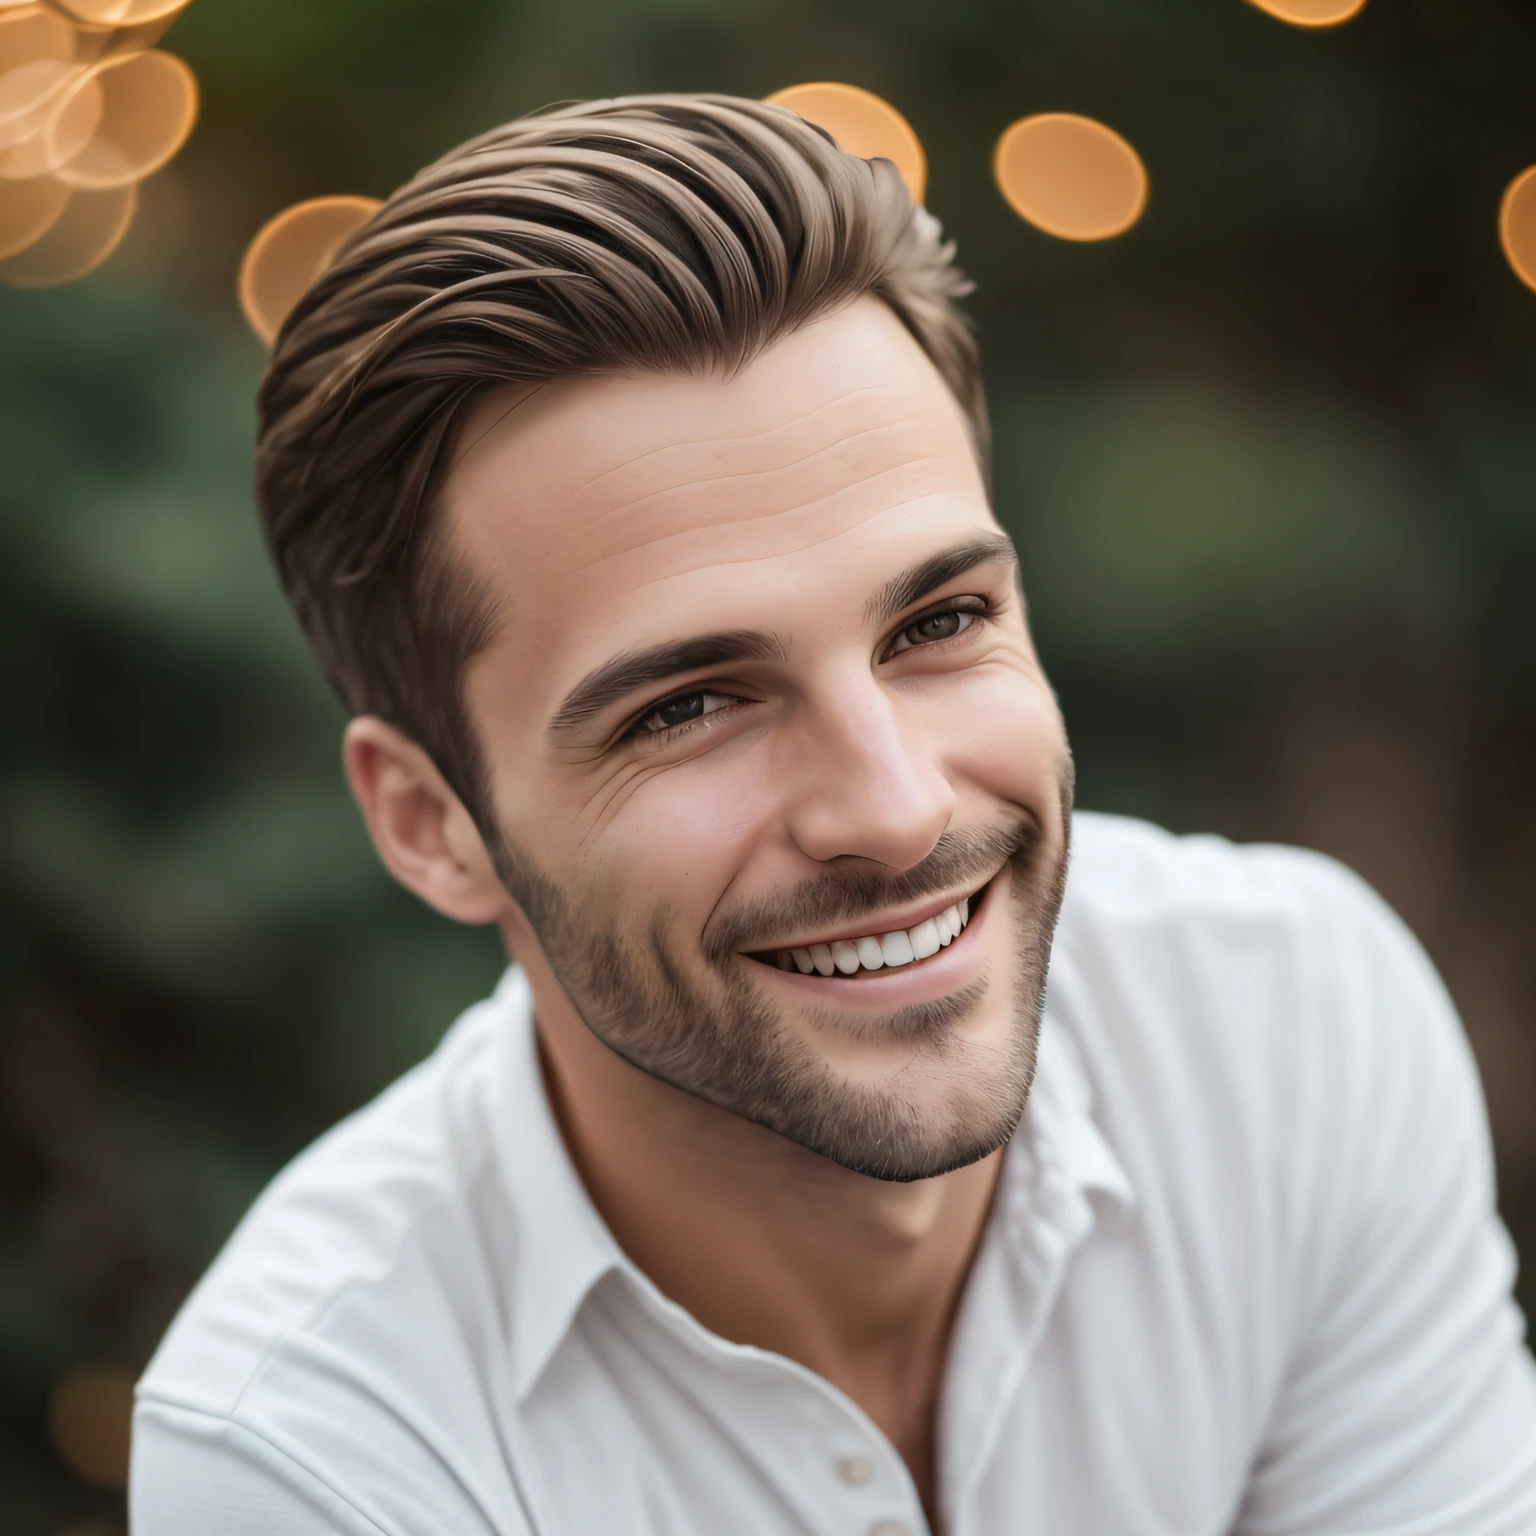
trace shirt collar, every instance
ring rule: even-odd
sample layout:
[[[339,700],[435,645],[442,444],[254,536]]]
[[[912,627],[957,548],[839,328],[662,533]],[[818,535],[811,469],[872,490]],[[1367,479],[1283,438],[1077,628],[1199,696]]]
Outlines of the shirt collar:
[[[531,992],[523,972],[514,965],[505,972],[491,1000],[495,1012],[497,1093],[496,1152],[514,1226],[507,1305],[513,1389],[519,1400],[527,1396],[569,1330],[588,1294],[604,1274],[632,1267],[596,1209],[570,1159],[547,1097],[537,1046]],[[996,1235],[1017,1252],[1032,1247],[1046,1225],[1064,1248],[1074,1247],[1094,1224],[1092,1194],[1121,1209],[1135,1205],[1135,1189],[1092,1116],[1092,1088],[1071,1034],[1048,1010],[1041,1027],[1035,1076],[1024,1118],[1006,1156],[993,1219]]]
[[[1063,1192],[1102,1196],[1108,1207],[1127,1208],[1138,1203],[1134,1186],[1095,1119],[1093,1088],[1072,1031],[1048,1006],[1040,1027],[1036,1072],[1024,1118],[1009,1154],[1012,1162],[1019,1165],[1033,1164],[1028,1184],[1047,1183]]]
[[[521,968],[511,966],[495,990],[496,1155],[508,1194],[514,1231],[506,1296],[513,1390],[520,1401],[527,1396],[571,1326],[588,1293],[603,1275],[627,1261],[594,1205],[571,1160],[548,1099],[538,1052],[531,991]]]

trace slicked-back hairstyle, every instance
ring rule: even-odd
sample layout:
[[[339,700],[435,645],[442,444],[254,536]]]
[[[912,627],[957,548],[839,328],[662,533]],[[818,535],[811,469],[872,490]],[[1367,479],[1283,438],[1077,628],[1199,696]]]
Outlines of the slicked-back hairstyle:
[[[378,714],[422,746],[483,828],[490,810],[485,766],[462,704],[462,671],[495,632],[495,608],[443,539],[433,504],[461,420],[486,389],[604,373],[733,371],[793,329],[866,293],[884,300],[921,345],[964,410],[985,475],[990,446],[976,347],[952,300],[969,290],[933,220],[913,205],[893,164],[851,157],[788,109],[725,96],[653,95],[571,104],[511,122],[452,151],[394,194],[346,244],[285,321],[260,390],[255,485],[263,527],[286,592],[327,676],[351,712]]]

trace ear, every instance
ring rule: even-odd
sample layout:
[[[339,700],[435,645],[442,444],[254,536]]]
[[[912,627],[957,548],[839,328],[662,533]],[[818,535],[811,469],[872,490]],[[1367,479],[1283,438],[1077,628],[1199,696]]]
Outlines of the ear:
[[[472,924],[506,921],[515,907],[499,879],[482,837],[463,804],[419,746],[380,718],[363,715],[352,720],[344,734],[343,755],[348,780],[380,859],[396,880],[438,911],[455,920]]]

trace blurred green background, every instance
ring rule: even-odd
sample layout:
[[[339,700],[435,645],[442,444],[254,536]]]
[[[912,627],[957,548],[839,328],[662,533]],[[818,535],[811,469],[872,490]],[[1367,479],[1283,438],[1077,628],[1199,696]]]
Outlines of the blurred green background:
[[[661,88],[762,94],[802,80],[843,79],[879,92],[907,114],[930,155],[929,201],[972,271],[998,442],[1000,514],[1019,540],[1035,624],[1079,753],[1082,802],[1189,828],[1320,846],[1372,879],[1422,936],[1462,1007],[1489,1090],[1506,1218],[1528,1255],[1536,1251],[1536,441],[1536,298],[1508,270],[1494,234],[1501,191],[1536,155],[1536,13],[1522,0],[1377,0],[1339,31],[1304,33],[1232,0],[197,0],[165,40],[199,75],[205,111],[191,144],[145,191],[139,224],[110,266],[71,289],[0,293],[0,1103],[0,1529],[18,1536],[121,1529],[122,1497],[71,1472],[49,1432],[49,1393],[82,1363],[140,1369],[182,1297],[265,1180],[307,1141],[426,1052],[459,1007],[488,990],[501,964],[493,935],[455,929],[394,890],[375,863],[338,771],[339,710],[317,679],[260,547],[249,488],[252,399],[264,356],[237,316],[232,287],[242,248],[266,217],[301,196],[385,193],[456,140],[552,100]],[[990,147],[1008,122],[1042,109],[1087,112],[1126,134],[1150,166],[1154,201],[1136,231],[1099,247],[1054,242],[1014,218],[990,182]]]

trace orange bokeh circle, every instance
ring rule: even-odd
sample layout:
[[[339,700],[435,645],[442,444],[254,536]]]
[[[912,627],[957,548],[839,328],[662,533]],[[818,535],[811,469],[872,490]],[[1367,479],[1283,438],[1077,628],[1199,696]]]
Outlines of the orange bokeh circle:
[[[1149,183],[1145,167],[1133,147],[1120,135],[1096,120],[1074,114],[1050,113],[1023,118],[1010,126],[999,139],[992,164],[998,187],[1014,211],[1033,225],[1058,238],[1085,242],[1114,238],[1131,228],[1141,217],[1149,196]]]
[[[8,149],[32,136],[60,93],[78,76],[75,29],[61,16],[41,5],[34,4],[0,11],[0,149]]]
[[[86,25],[111,28],[135,26],[176,16],[191,0],[51,0],[57,9],[73,20]]]
[[[58,1455],[79,1477],[100,1487],[122,1489],[127,1483],[134,1377],[126,1368],[110,1364],[80,1365],[67,1372],[55,1385],[48,1403],[48,1421],[51,1440]]]
[[[43,134],[53,152],[45,157],[68,185],[101,191],[141,180],[163,167],[182,148],[196,120],[199,94],[193,72],[179,57],[162,51],[146,51],[108,59],[93,67],[50,121]],[[81,138],[81,129],[91,119],[94,127]],[[62,134],[69,142],[53,149]],[[71,121],[80,118],[71,134]]]
[[[20,150],[24,159],[40,160],[40,148],[35,142],[45,124],[86,72],[81,66],[67,61],[51,59],[40,59],[12,69],[0,77],[0,152],[8,156]],[[0,170],[0,175],[32,175],[35,169],[19,168],[13,171]]]
[[[289,312],[332,259],[341,245],[382,205],[378,199],[356,196],[327,196],[293,205],[279,213],[258,232],[243,257],[238,282],[238,297],[244,317],[265,346],[271,347]]]
[[[1309,28],[1324,28],[1339,25],[1352,19],[1364,9],[1368,0],[1249,0],[1253,5],[1275,18],[1297,26]]]
[[[63,212],[70,196],[69,189],[49,175],[10,182],[0,189],[0,261],[29,247],[44,236]]]
[[[64,17],[45,5],[32,3],[0,10],[0,77],[21,66],[46,59],[68,62],[76,56],[76,30]]]
[[[103,263],[124,239],[137,207],[137,185],[102,191],[72,190],[69,200],[42,236],[14,255],[0,261],[0,280],[14,287],[37,288],[60,285],[81,278]]]
[[[919,139],[904,117],[881,97],[859,87],[837,82],[812,82],[784,88],[763,99],[769,104],[785,106],[831,135],[843,152],[865,159],[884,158],[894,163],[915,203],[922,204],[926,186],[926,159]]]
[[[1507,189],[1502,201],[1499,220],[1500,238],[1506,257],[1517,276],[1529,287],[1536,291],[1536,164],[1516,178]]]

